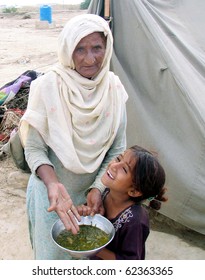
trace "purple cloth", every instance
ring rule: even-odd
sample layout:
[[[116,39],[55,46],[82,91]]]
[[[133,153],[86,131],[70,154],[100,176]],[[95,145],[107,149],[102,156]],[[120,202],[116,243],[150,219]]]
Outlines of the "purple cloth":
[[[149,228],[149,219],[147,211],[143,206],[139,204],[135,204],[121,212],[116,218],[111,220],[111,221],[114,226],[116,231],[115,236],[111,243],[106,248],[112,251],[116,254],[116,260],[145,260],[145,243],[150,231]]]
[[[7,93],[5,94],[9,94],[11,91],[15,94],[19,91],[23,83],[24,83],[31,80],[31,78],[27,76],[23,76],[23,74],[16,82],[9,86],[1,90],[1,91]]]
[[[6,87],[1,88],[0,93],[0,105],[3,105],[8,102],[12,99],[14,98],[14,97],[18,92],[24,83],[30,81],[31,79],[31,77],[22,75],[13,83],[9,85],[4,86]]]
[[[144,206],[139,203],[131,206],[125,209],[121,212],[113,219],[110,220],[113,225],[115,229],[115,235],[113,239],[109,245],[105,247],[115,253],[117,260],[145,260],[145,243],[150,231],[149,220],[148,212]],[[109,191],[107,188],[103,194],[103,198],[105,198]],[[93,260],[101,259],[95,256],[90,258]]]

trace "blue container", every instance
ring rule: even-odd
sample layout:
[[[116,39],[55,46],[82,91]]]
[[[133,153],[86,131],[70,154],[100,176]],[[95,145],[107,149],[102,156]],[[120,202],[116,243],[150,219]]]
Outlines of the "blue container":
[[[51,6],[47,5],[43,5],[41,6],[40,7],[40,21],[49,21],[47,22],[52,23],[52,11]]]

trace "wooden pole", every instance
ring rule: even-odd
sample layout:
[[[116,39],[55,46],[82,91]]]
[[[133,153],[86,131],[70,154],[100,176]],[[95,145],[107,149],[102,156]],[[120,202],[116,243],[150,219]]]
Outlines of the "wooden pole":
[[[110,0],[104,0],[104,18],[106,19],[110,17]]]

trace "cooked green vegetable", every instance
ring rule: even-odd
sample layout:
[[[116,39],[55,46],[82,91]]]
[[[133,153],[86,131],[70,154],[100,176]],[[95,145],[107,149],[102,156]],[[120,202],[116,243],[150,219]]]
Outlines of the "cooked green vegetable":
[[[61,246],[68,249],[76,251],[85,251],[94,249],[102,246],[108,242],[109,240],[109,234],[105,233],[104,231],[100,229],[95,226],[89,225],[80,225],[79,227],[80,229],[77,235],[73,235],[70,231],[66,230],[63,230],[57,237],[56,242]]]

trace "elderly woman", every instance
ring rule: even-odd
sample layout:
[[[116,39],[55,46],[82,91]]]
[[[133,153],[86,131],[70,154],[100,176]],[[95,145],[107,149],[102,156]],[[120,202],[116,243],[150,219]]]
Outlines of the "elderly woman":
[[[108,162],[126,148],[126,109],[125,105],[127,98],[126,92],[118,77],[109,69],[113,46],[113,40],[111,32],[107,23],[104,19],[97,15],[85,14],[73,18],[66,24],[59,37],[59,47],[58,51],[59,63],[46,73],[34,81],[31,85],[27,110],[21,121],[19,131],[22,142],[24,146],[26,159],[32,172],[27,189],[27,206],[31,241],[36,259],[69,259],[69,255],[61,252],[52,242],[50,234],[52,225],[59,216],[66,228],[76,234],[79,228],[74,217],[81,220],[75,205],[85,203],[87,193],[87,205],[92,209],[92,213],[103,213],[101,194],[105,188],[100,179]]]

